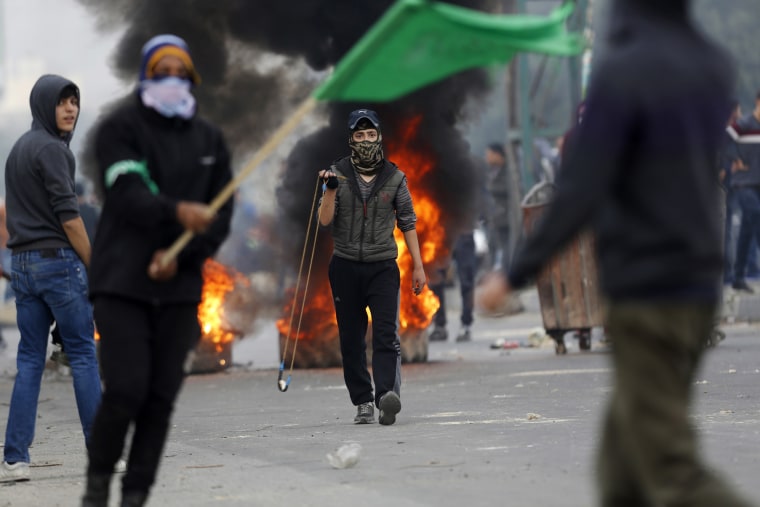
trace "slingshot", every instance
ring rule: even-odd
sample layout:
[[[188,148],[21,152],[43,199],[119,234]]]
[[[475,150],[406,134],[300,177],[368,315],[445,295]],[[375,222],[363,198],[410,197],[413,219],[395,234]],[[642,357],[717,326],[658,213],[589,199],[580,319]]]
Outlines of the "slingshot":
[[[287,379],[283,379],[285,364],[285,358],[287,354],[291,336],[296,305],[299,295],[300,284],[304,267],[306,252],[311,234],[312,226],[316,209],[317,197],[322,178],[318,177],[309,214],[307,230],[301,257],[295,290],[293,303],[291,309],[288,330],[283,348],[282,357],[279,369],[277,384],[280,392],[286,392],[290,384],[294,365],[295,357],[305,305],[317,241],[319,227],[315,225],[311,250],[301,302],[299,315],[297,323],[295,336],[293,340],[293,345]]]

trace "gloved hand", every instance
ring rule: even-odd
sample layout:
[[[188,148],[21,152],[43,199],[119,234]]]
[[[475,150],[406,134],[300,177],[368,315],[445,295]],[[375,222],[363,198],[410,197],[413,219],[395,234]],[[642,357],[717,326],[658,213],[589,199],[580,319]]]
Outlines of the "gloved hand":
[[[330,176],[325,180],[325,184],[328,189],[337,189],[339,185],[339,182],[337,176]]]

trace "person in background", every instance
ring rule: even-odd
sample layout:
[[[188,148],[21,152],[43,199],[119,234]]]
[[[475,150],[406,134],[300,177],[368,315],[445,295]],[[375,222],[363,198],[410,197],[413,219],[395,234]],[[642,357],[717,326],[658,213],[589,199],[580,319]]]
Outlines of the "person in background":
[[[6,223],[6,211],[4,198],[0,198],[0,275],[6,281],[6,286],[3,297],[4,303],[13,298],[11,284],[10,282],[11,278],[10,274],[11,270],[11,253],[7,246],[8,234]],[[2,327],[0,327],[0,353],[8,346],[2,335]]]
[[[758,91],[755,100],[755,106],[752,111],[734,121],[727,130],[733,141],[729,147],[731,182],[732,193],[736,198],[742,213],[742,223],[737,243],[734,265],[732,285],[734,289],[751,293],[755,291],[746,282],[751,248],[756,250],[760,242],[760,135],[760,91]]]
[[[614,386],[604,423],[597,471],[599,504],[604,507],[636,506],[743,507],[751,505],[703,463],[689,413],[695,376],[713,325],[721,288],[722,262],[722,229],[718,212],[719,190],[716,180],[716,158],[730,110],[735,72],[730,57],[703,36],[691,22],[688,0],[614,0],[608,49],[592,73],[583,120],[566,151],[556,194],[542,220],[517,253],[507,277],[492,277],[477,298],[486,307],[512,287],[524,287],[563,245],[588,224],[595,225],[603,288],[607,298],[606,332],[611,336]]]
[[[58,323],[62,342],[68,353],[78,411],[86,443],[90,443],[93,420],[101,398],[101,388],[94,338],[93,310],[88,299],[88,268],[90,264],[91,248],[78,207],[74,188],[75,158],[69,147],[80,112],[80,91],[72,81],[57,75],[44,75],[37,80],[31,92],[32,127],[14,145],[8,157],[5,170],[8,246],[12,251],[12,286],[15,297],[17,323],[20,333],[17,360],[17,371],[8,416],[4,447],[4,460],[0,466],[0,482],[30,479],[30,446],[34,438],[38,401],[47,352],[48,337],[52,320]]]
[[[234,202],[229,199],[214,216],[208,204],[231,180],[230,158],[222,131],[197,115],[192,87],[201,82],[184,39],[166,33],[149,39],[142,49],[139,83],[133,96],[102,119],[96,128],[94,153],[100,180],[104,189],[103,206],[93,248],[90,291],[100,338],[100,353],[105,391],[93,427],[82,507],[107,507],[112,472],[124,449],[129,428],[133,429],[125,474],[121,482],[121,507],[144,506],[155,479],[169,430],[171,415],[186,373],[185,363],[202,336],[197,315],[203,282],[202,267],[206,259],[214,255],[229,233]],[[167,249],[187,229],[195,236],[176,258],[165,258]]]
[[[733,279],[733,267],[734,253],[732,248],[733,230],[733,221],[738,205],[731,189],[731,179],[736,166],[729,149],[733,141],[729,133],[729,128],[734,121],[741,116],[741,107],[737,100],[735,103],[727,123],[724,140],[719,153],[718,166],[719,174],[718,172],[719,181],[725,197],[725,201],[724,205],[721,209],[724,215],[724,284],[730,284]]]
[[[93,245],[100,213],[100,208],[94,205],[88,197],[87,186],[84,181],[77,181],[75,185],[80,214],[82,217],[89,240]]]
[[[490,196],[486,184],[484,171],[479,171],[474,175],[475,183],[475,194],[472,201],[473,205],[473,211],[477,219],[472,221],[472,226],[463,228],[456,237],[451,253],[451,259],[455,265],[461,300],[460,323],[460,329],[456,337],[456,342],[468,342],[472,340],[472,325],[474,321],[474,295],[477,275],[481,264],[475,239],[476,231],[483,231],[488,225],[488,218],[490,211]],[[437,280],[429,286],[439,300],[440,305],[433,317],[433,328],[428,337],[429,341],[444,341],[448,340],[447,319],[447,303],[445,291],[447,283],[447,273],[449,266],[436,270]],[[484,256],[486,248],[484,244],[483,251]]]
[[[456,342],[467,342],[472,340],[471,326],[474,320],[474,295],[477,261],[475,242],[473,231],[460,233],[455,241],[451,257],[455,264],[461,297],[460,330],[456,337]],[[431,341],[444,341],[448,339],[445,290],[446,286],[446,268],[438,271],[439,280],[429,286],[439,300],[440,305],[433,317],[434,327],[428,338]]]
[[[10,279],[12,254],[7,244],[9,237],[7,226],[5,199],[0,197],[0,272],[7,283],[5,291],[3,295],[3,301],[7,302],[13,299],[13,294]]]
[[[426,282],[416,229],[416,217],[405,174],[383,156],[380,120],[376,112],[365,108],[351,112],[348,121],[348,143],[352,155],[337,160],[330,169],[319,171],[319,177],[325,180],[325,190],[319,208],[319,223],[324,227],[331,225],[334,248],[329,267],[329,277],[337,319],[345,382],[352,402],[357,408],[355,424],[374,423],[374,407],[379,408],[379,424],[393,425],[400,410],[401,360],[399,326],[400,273],[397,262],[398,250],[393,233],[396,226],[402,231],[413,262],[412,287],[407,287],[419,296]],[[372,378],[368,370],[365,339],[368,323],[367,306],[372,314]]]
[[[510,250],[509,181],[509,177],[507,169],[506,154],[503,144],[499,143],[490,143],[486,149],[485,154],[486,167],[485,174],[485,183],[490,199],[487,216],[489,247],[492,266],[498,268],[503,265],[509,265],[511,251]]]

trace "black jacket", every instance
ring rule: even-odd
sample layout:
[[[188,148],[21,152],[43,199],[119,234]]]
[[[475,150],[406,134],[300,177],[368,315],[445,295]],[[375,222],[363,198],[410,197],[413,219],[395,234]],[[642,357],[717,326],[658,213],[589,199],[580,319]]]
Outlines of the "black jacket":
[[[729,57],[702,37],[689,23],[686,0],[618,0],[614,6],[610,44],[603,61],[596,64],[591,78],[583,120],[564,158],[558,181],[558,192],[542,222],[516,255],[509,275],[510,283],[519,287],[535,276],[542,265],[586,224],[596,225],[602,286],[611,299],[717,300],[722,262],[716,156],[730,111],[734,69]]]
[[[181,200],[209,203],[231,179],[230,157],[221,131],[199,117],[188,120],[166,118],[143,106],[137,96],[113,111],[99,124],[95,136],[95,154],[99,175],[106,190],[93,250],[90,274],[90,295],[94,298],[100,295],[116,295],[154,304],[199,302],[203,282],[201,268],[206,258],[213,256],[229,232],[233,203],[230,199],[218,213],[217,219],[206,233],[196,236],[178,257],[178,274],[171,280],[164,282],[152,281],[146,273],[155,250],[168,248],[184,231],[176,219],[176,203]],[[112,168],[138,164],[148,167],[144,175],[129,171],[113,172]],[[143,175],[155,184],[152,191],[147,181]]]

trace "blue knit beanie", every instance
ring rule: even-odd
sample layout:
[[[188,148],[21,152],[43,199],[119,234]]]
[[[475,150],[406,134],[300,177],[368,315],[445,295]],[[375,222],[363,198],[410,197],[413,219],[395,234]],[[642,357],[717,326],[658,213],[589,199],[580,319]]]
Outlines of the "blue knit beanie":
[[[141,81],[154,78],[153,69],[160,59],[165,56],[172,55],[181,59],[185,65],[189,73],[191,81],[196,85],[200,83],[200,77],[195,68],[191,57],[187,43],[181,38],[175,35],[169,34],[164,34],[155,36],[145,43],[142,49],[142,56],[139,79]]]

